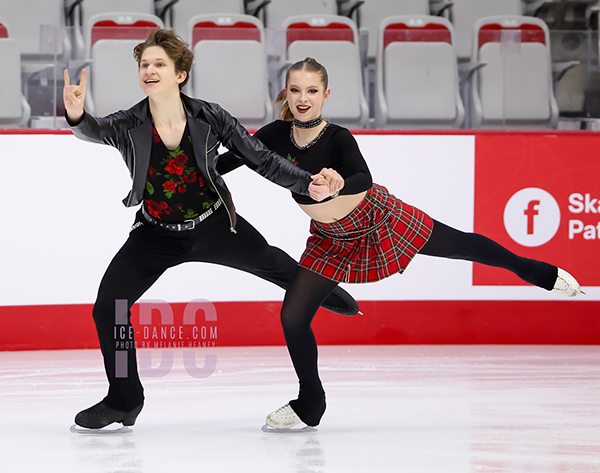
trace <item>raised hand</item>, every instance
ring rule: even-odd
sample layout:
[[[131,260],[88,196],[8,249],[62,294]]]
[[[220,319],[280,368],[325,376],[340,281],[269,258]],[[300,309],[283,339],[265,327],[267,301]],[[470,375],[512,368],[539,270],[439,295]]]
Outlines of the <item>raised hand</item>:
[[[86,69],[82,69],[80,84],[78,85],[71,85],[68,70],[65,69],[64,74],[64,81],[63,98],[66,112],[69,119],[76,122],[84,113],[84,105],[86,93],[87,81],[87,76]]]

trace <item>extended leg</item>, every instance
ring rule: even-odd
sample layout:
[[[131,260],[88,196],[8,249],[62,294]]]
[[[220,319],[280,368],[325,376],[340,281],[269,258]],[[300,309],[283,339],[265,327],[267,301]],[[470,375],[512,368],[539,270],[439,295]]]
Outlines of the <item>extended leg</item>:
[[[429,240],[421,250],[419,254],[456,259],[467,260],[491,266],[503,268],[511,271],[525,281],[548,290],[552,290],[557,279],[557,267],[544,262],[518,256],[494,241],[482,235],[474,233],[465,233],[434,220],[433,231]]]

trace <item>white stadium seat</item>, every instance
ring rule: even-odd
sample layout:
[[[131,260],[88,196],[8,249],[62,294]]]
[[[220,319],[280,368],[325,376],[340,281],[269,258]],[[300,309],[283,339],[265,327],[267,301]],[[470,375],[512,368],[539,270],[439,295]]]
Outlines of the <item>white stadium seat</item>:
[[[0,88],[0,128],[5,128],[22,127],[26,126],[30,117],[30,106],[22,95],[21,82],[21,66],[20,53],[17,44],[15,40],[4,36],[7,30],[6,25],[6,20],[0,18],[0,62],[2,66],[0,69],[0,83],[3,85]]]
[[[264,8],[265,26],[272,28],[280,28],[288,17],[300,15],[337,15],[338,11],[337,0],[271,0]]]
[[[457,53],[459,58],[467,59],[471,56],[471,51],[473,28],[477,20],[484,17],[503,15],[521,15],[523,11],[523,5],[521,0],[452,0],[452,20],[455,32]]]
[[[86,106],[91,113],[98,116],[103,116],[116,111],[130,107],[145,97],[139,85],[137,64],[133,57],[133,49],[135,45],[145,40],[150,30],[155,30],[164,27],[162,21],[154,15],[130,13],[110,14],[94,15],[89,21],[85,30],[86,60],[91,64],[89,78],[88,92],[86,98]]]
[[[34,59],[54,59],[55,54],[59,58],[70,55],[70,43],[65,32],[66,23],[65,21],[64,0],[0,0],[0,14],[11,26],[11,38],[15,40],[23,60]]]
[[[407,15],[387,18],[381,23],[378,39],[378,52],[376,64],[376,127],[381,128],[459,128],[464,120],[464,109],[460,97],[456,53],[453,42],[453,32],[451,23],[445,18],[419,15]]]
[[[329,83],[332,93],[323,108],[323,115],[335,123],[345,126],[362,128],[367,125],[369,116],[368,106],[363,90],[362,69],[359,52],[357,29],[353,21],[346,17],[331,15],[301,15],[288,18],[283,22],[286,34],[286,58],[288,65],[311,56],[322,64],[328,71]]]
[[[198,15],[215,14],[237,14],[235,15],[245,14],[244,5],[244,0],[179,0],[169,8],[166,23],[176,34],[185,39],[188,34],[188,26],[190,19]]]
[[[480,19],[475,23],[472,59],[472,63],[480,63],[485,65],[473,75],[472,98],[472,127],[477,128],[496,128],[501,127],[543,129],[556,127],[558,119],[558,109],[554,95],[550,51],[549,31],[545,23],[537,18],[518,16],[499,16]]]
[[[188,23],[188,41],[192,48],[195,58],[191,76],[192,95],[203,100],[218,103],[248,128],[257,128],[271,121],[273,117],[273,108],[268,89],[268,80],[264,40],[264,30],[261,22],[255,16],[241,15],[224,15],[215,14],[194,16]]]

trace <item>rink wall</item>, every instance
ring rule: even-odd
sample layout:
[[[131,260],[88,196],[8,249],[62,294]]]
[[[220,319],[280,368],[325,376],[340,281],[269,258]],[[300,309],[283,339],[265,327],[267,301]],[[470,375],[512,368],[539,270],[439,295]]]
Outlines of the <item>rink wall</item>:
[[[313,326],[321,344],[598,344],[600,340],[600,166],[600,135],[584,132],[492,132],[416,133],[359,131],[354,134],[377,182],[387,187],[393,194],[429,213],[433,218],[462,230],[484,233],[518,254],[555,263],[577,276],[587,294],[573,301],[524,284],[505,270],[418,255],[405,273],[374,284],[344,286],[359,302],[363,315],[349,318],[320,311]],[[136,211],[121,204],[131,185],[128,173],[116,149],[79,141],[68,131],[9,131],[0,132],[0,145],[3,176],[0,194],[3,212],[0,252],[0,350],[69,349],[98,347],[91,312],[98,284],[109,262],[125,240]],[[223,267],[193,263],[170,269],[148,292],[132,313],[138,347],[279,345],[284,343],[278,319],[283,290],[251,276]],[[272,243],[298,259],[305,245],[309,221],[286,192],[243,167],[225,177],[239,212]],[[115,334],[126,341],[130,334]]]

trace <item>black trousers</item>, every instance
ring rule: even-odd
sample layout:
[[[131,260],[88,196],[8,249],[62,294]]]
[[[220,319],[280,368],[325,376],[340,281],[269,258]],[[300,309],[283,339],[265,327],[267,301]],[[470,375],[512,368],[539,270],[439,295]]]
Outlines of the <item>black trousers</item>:
[[[93,316],[99,339],[109,386],[108,394],[104,400],[109,406],[122,411],[128,411],[139,405],[144,399],[143,388],[138,375],[135,346],[132,342],[125,351],[122,345],[117,349],[116,331],[120,334],[124,325],[127,333],[132,333],[129,309],[167,269],[185,262],[202,262],[218,264],[234,268],[250,273],[284,288],[288,285],[297,268],[297,262],[280,249],[269,245],[259,232],[238,214],[236,233],[230,232],[227,212],[223,206],[211,216],[199,224],[194,230],[178,232],[162,230],[147,223],[138,212],[137,221],[143,224],[132,230],[127,241],[111,262],[101,282],[93,311]]]

